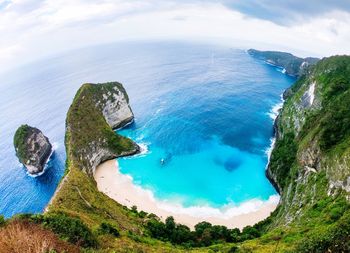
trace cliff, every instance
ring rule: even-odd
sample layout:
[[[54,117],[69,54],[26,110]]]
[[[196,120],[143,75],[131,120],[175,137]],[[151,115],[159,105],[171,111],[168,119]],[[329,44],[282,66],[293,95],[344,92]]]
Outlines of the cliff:
[[[43,171],[44,167],[52,152],[52,146],[48,139],[39,129],[26,125],[21,125],[17,130],[14,137],[14,144],[17,156],[19,160],[27,169],[28,173],[33,174],[37,174]]]
[[[349,222],[350,176],[350,56],[335,56],[328,58],[324,58],[314,66],[308,68],[295,84],[289,90],[285,103],[276,122],[277,138],[275,147],[272,153],[267,172],[268,176],[281,194],[281,201],[279,207],[272,217],[271,231],[282,228],[291,233],[304,231],[304,238],[295,239],[294,243],[299,251],[306,250],[312,252],[318,248],[322,250],[316,252],[344,252],[350,248],[349,227],[344,228],[344,224]],[[342,231],[343,236],[339,235],[335,231]],[[339,241],[338,247],[334,245]]]
[[[303,58],[297,57],[289,53],[276,51],[261,51],[253,49],[249,49],[248,52],[252,56],[265,61],[270,64],[280,67],[284,69],[286,74],[297,77],[301,76],[310,65],[313,65],[319,61],[319,59],[311,57]]]
[[[133,120],[133,114],[129,104],[129,99],[123,87],[120,83],[113,82],[101,84],[84,84],[78,91],[68,112],[66,122],[66,141],[67,159],[69,164],[73,164],[78,167],[89,175],[93,175],[95,169],[101,162],[118,157],[135,154],[139,151],[139,147],[131,140],[115,133],[112,129],[121,127]]]
[[[87,228],[87,231],[76,231],[76,224],[70,225],[57,220],[62,218],[53,218],[54,231],[66,239],[72,237],[72,242],[85,241],[89,246],[89,252],[108,252],[112,250],[116,252],[149,252],[156,248],[161,252],[174,252],[173,247],[160,242],[148,239],[148,243],[143,242],[145,216],[141,216],[116,202],[98,190],[93,178],[93,174],[97,165],[106,160],[122,156],[131,155],[139,152],[139,147],[131,140],[117,134],[113,129],[124,126],[133,121],[133,115],[127,94],[121,84],[116,82],[98,84],[84,84],[77,92],[67,114],[65,143],[67,155],[66,166],[66,173],[45,211],[42,219],[60,216],[66,216],[81,220]],[[86,233],[94,235],[88,240],[84,240]],[[96,237],[98,241],[98,249],[96,249]],[[30,217],[30,221],[37,218]]]

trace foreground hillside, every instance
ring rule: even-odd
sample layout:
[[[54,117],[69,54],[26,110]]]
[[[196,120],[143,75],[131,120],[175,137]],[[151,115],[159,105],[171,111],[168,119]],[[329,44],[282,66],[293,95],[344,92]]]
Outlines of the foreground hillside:
[[[92,176],[97,165],[105,160],[138,152],[138,146],[130,140],[116,134],[112,129],[124,125],[132,120],[132,112],[128,104],[128,96],[119,83],[110,83],[97,85],[85,84],[79,90],[68,112],[66,126],[67,169],[66,174],[44,215],[23,215],[2,223],[0,232],[5,233],[18,223],[32,224],[31,229],[38,227],[42,236],[45,232],[52,237],[53,244],[52,249],[76,252],[74,245],[78,245],[81,251],[88,252],[279,252],[350,252],[350,210],[349,206],[350,172],[350,56],[336,56],[321,60],[314,66],[308,67],[299,79],[285,94],[285,103],[275,124],[277,140],[268,166],[267,175],[281,195],[281,201],[275,212],[267,219],[252,227],[248,226],[241,231],[213,225],[204,222],[197,225],[195,231],[191,231],[185,226],[177,224],[169,217],[164,224],[156,216],[122,206],[97,190],[96,184]]]

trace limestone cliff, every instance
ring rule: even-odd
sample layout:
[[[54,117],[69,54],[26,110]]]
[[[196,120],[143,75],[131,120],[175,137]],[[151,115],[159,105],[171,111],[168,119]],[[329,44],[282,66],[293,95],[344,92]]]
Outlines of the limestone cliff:
[[[275,224],[284,225],[310,222],[310,212],[322,203],[324,210],[328,208],[332,209],[332,205],[343,199],[349,200],[350,192],[350,81],[350,56],[336,56],[334,57],[326,58],[307,70],[303,76],[294,84],[288,92],[285,103],[276,122],[277,138],[275,147],[272,153],[267,173],[281,194],[281,202],[275,218]],[[345,209],[341,211],[346,210],[347,204],[343,204]],[[325,204],[326,199],[329,203]],[[342,212],[337,219],[341,217]]]
[[[129,105],[128,97],[122,85],[116,82],[97,84],[85,84],[79,89],[69,110],[67,115],[66,126],[66,144],[68,159],[69,162],[77,166],[89,175],[93,174],[97,165],[106,160],[122,156],[133,154],[139,151],[139,147],[129,139],[115,133],[112,129],[121,127],[133,120],[133,113]]]
[[[21,125],[17,130],[14,137],[14,143],[16,154],[20,161],[27,169],[28,173],[33,174],[37,174],[43,171],[44,167],[52,152],[52,146],[49,141],[49,140],[39,129],[26,125]]]

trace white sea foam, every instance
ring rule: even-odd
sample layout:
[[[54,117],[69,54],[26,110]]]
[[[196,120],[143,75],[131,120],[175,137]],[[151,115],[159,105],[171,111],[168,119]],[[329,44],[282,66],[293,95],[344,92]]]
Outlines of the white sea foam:
[[[269,112],[267,113],[273,121],[276,119],[279,113],[279,112],[283,105],[283,101],[273,106]]]
[[[281,109],[282,109],[284,102],[285,102],[283,98],[283,94],[281,94],[280,98],[281,102],[277,103],[278,104],[274,105],[268,114],[273,121],[275,122],[276,119],[279,114]],[[266,170],[268,166],[270,161],[271,154],[275,145],[276,139],[275,135],[274,137],[270,139],[270,145],[265,151],[266,156],[267,154],[268,161],[266,165]]]
[[[280,98],[280,102],[279,102],[273,106],[267,114],[268,114],[273,121],[275,121],[279,113],[283,106],[284,102],[283,95],[281,95]]]
[[[194,217],[206,219],[207,218],[214,218],[227,219],[244,214],[248,214],[254,212],[256,212],[264,206],[271,204],[277,205],[279,201],[279,195],[275,194],[270,196],[268,200],[264,201],[260,199],[251,199],[237,205],[235,204],[226,204],[219,208],[213,207],[209,205],[200,205],[185,207],[178,203],[169,201],[159,200],[156,199],[151,191],[148,191],[148,195],[156,202],[159,208],[171,213],[178,214],[183,214]]]
[[[150,144],[146,143],[140,143],[138,144],[140,148],[140,155],[148,154],[149,152],[148,145]]]
[[[151,152],[148,147],[149,145],[149,143],[143,142],[141,143],[137,143],[137,144],[140,148],[140,152],[132,156],[128,156],[122,158],[124,159],[132,159],[136,157],[142,157],[151,153]]]

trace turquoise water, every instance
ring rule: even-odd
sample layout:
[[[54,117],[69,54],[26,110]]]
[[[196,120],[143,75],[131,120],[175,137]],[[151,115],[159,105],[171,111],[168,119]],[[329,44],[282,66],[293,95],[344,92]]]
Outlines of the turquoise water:
[[[137,156],[119,159],[120,171],[133,177],[134,183],[152,191],[156,198],[181,204],[185,207],[194,206],[207,206],[218,207],[228,205],[237,205],[252,199],[266,200],[272,195],[277,193],[265,176],[265,169],[267,162],[266,152],[271,142],[273,121],[270,114],[273,106],[280,102],[280,95],[284,89],[290,85],[293,79],[283,75],[278,68],[267,66],[253,59],[242,50],[218,49],[208,54],[187,57],[185,65],[183,61],[170,63],[171,72],[163,79],[154,84],[158,95],[150,98],[146,95],[135,106],[135,123],[120,133],[133,139],[143,147],[143,153]],[[161,70],[170,68],[163,65]]]
[[[183,43],[149,43],[128,43],[104,45],[77,50],[29,64],[0,75],[0,213],[8,217],[22,212],[41,213],[52,196],[64,172],[65,158],[64,138],[66,113],[78,88],[85,82],[95,82],[118,81],[122,82],[129,94],[131,105],[135,114],[135,123],[121,133],[130,136],[138,142],[147,145],[148,152],[142,156],[120,160],[122,171],[132,176],[137,184],[154,191],[155,196],[161,199],[171,199],[186,206],[210,203],[213,206],[220,206],[225,203],[238,203],[253,198],[267,199],[275,191],[263,174],[266,161],[265,149],[269,146],[272,135],[272,121],[268,114],[273,106],[279,102],[282,91],[292,83],[293,79],[281,73],[274,67],[251,58],[245,51],[208,45]],[[55,146],[55,152],[44,175],[34,178],[27,175],[25,170],[16,157],[13,145],[13,136],[17,127],[25,122],[41,129]],[[161,167],[160,163],[162,158],[166,160]]]

